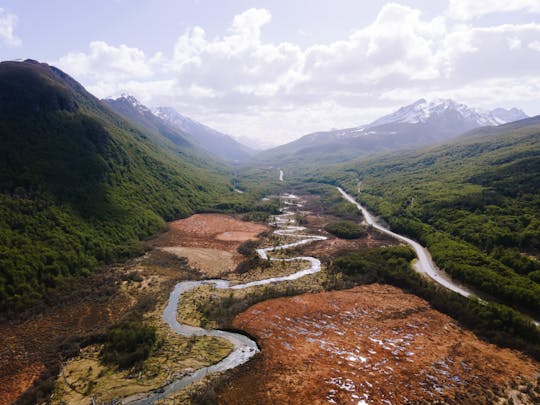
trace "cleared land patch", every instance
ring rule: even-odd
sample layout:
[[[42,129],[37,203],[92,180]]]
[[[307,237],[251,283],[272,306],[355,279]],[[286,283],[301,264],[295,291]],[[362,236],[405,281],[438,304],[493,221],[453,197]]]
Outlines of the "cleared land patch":
[[[161,250],[178,256],[187,258],[191,266],[196,268],[204,274],[210,277],[217,277],[224,273],[232,272],[235,268],[235,264],[234,255],[228,251],[209,248],[175,246],[173,247],[163,247]]]
[[[187,218],[171,222],[169,225],[169,231],[155,238],[152,242],[153,245],[159,247],[180,246],[212,248],[228,251],[232,253],[236,253],[236,249],[241,242],[250,239],[256,239],[259,234],[270,229],[266,226],[261,224],[243,221],[236,218],[221,214],[196,214]]]

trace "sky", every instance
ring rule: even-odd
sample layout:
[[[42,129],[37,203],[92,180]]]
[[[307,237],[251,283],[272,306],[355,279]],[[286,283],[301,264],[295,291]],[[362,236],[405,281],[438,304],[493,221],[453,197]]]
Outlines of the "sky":
[[[540,115],[540,0],[404,0],[392,2],[372,0],[290,0],[286,1],[214,0],[0,0],[0,60],[31,58],[57,66],[71,75],[99,98],[130,94],[149,107],[170,106],[182,113],[252,145],[268,147],[287,142],[311,132],[362,125],[419,99],[450,98],[471,106],[485,109],[519,107],[529,115]]]

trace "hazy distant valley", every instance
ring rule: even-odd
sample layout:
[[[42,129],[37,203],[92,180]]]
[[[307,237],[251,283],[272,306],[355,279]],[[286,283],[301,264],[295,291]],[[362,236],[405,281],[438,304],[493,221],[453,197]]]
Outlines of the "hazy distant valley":
[[[317,132],[269,150],[257,151],[171,107],[147,107],[131,95],[99,100],[61,69],[32,60],[0,62],[0,404],[220,403],[224,404],[319,403],[377,404],[381,403],[534,404],[539,402],[540,326],[540,116],[530,117],[517,108],[482,111],[448,99],[416,101],[370,123],[347,129]]]

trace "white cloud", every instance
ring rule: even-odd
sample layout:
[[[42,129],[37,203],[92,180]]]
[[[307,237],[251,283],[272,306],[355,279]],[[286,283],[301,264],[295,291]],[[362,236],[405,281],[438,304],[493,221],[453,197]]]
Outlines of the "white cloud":
[[[21,39],[15,35],[15,28],[18,19],[17,16],[8,12],[2,8],[0,8],[0,43],[11,47],[20,46],[22,43]]]
[[[250,9],[234,17],[229,28],[223,35],[210,38],[202,27],[193,27],[178,38],[172,50],[165,50],[150,57],[141,50],[124,45],[113,46],[103,42],[91,42],[88,53],[70,53],[59,60],[57,64],[85,84],[101,98],[127,91],[151,106],[171,105],[181,112],[233,134],[271,139],[274,143],[285,141],[311,131],[363,124],[392,109],[421,97],[449,97],[478,106],[492,107],[513,100],[540,101],[540,40],[540,24],[509,24],[479,27],[455,21],[444,15],[428,18],[418,9],[390,2],[383,6],[372,23],[353,31],[343,39],[302,48],[294,43],[265,41],[261,33],[273,17],[266,9]]]
[[[511,49],[520,49],[522,45],[522,43],[520,39],[516,37],[511,37],[507,39],[507,41],[508,47]]]
[[[316,45],[306,50],[306,61],[304,73],[309,75],[310,81],[306,83],[306,87],[320,86],[323,91],[331,91],[338,84],[339,88],[356,89],[372,89],[397,85],[395,81],[422,80],[431,80],[440,76],[438,48],[446,33],[445,20],[439,17],[429,21],[422,20],[420,11],[409,7],[392,3],[384,5],[373,24],[352,33],[347,39],[324,45]]]
[[[136,78],[146,78],[152,75],[151,63],[154,61],[147,58],[142,50],[135,48],[131,48],[125,45],[121,45],[117,47],[108,44],[102,41],[94,41],[89,44],[90,53],[70,53],[59,59],[58,64],[60,68],[64,69],[78,77],[88,77],[97,80],[109,80],[113,81]],[[159,61],[162,55],[158,54],[154,57],[155,61]]]
[[[218,94],[225,95],[236,93],[258,95],[275,95],[279,90],[287,85],[294,76],[294,68],[299,68],[302,55],[301,49],[297,46],[287,43],[275,44],[263,43],[260,37],[262,27],[271,21],[271,14],[266,9],[249,9],[243,13],[235,16],[228,35],[207,40],[205,30],[200,27],[195,27],[180,37],[176,43],[170,66],[182,83],[189,83],[206,88],[211,88]]]
[[[453,18],[460,20],[470,20],[485,15],[495,13],[500,13],[516,11],[523,11],[539,13],[540,11],[540,1],[536,0],[449,0],[448,15]]]
[[[540,37],[540,24],[526,24],[518,25],[507,24],[493,27],[469,28],[464,31],[458,31],[449,35],[467,36],[468,45],[472,51],[462,52],[452,56],[451,69],[448,79],[454,86],[488,78],[499,78],[529,76],[538,76],[540,72],[540,59],[530,47],[522,47],[508,48],[508,41],[528,43]]]
[[[468,83],[458,87],[444,86],[429,88],[421,87],[401,88],[393,89],[381,94],[381,98],[397,105],[401,105],[420,98],[432,99],[439,98],[448,98],[460,101],[475,107],[480,107],[488,109],[498,106],[515,106],[516,103],[533,102],[538,99],[538,95],[540,91],[540,77],[529,76],[525,77],[503,78],[489,78]]]
[[[530,42],[528,45],[529,48],[535,51],[540,52],[540,41],[538,40],[537,40]]]

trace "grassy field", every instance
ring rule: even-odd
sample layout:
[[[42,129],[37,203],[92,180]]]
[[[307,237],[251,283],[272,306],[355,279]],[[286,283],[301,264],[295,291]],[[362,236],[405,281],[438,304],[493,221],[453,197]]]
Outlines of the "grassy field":
[[[217,363],[229,354],[233,348],[227,340],[211,337],[183,337],[170,332],[165,324],[159,331],[160,347],[150,358],[146,360],[138,370],[122,370],[104,365],[100,358],[101,345],[87,346],[78,357],[71,359],[67,362],[60,375],[51,402],[55,404],[88,404],[89,398],[105,402],[150,391],[160,387],[194,370]]]

